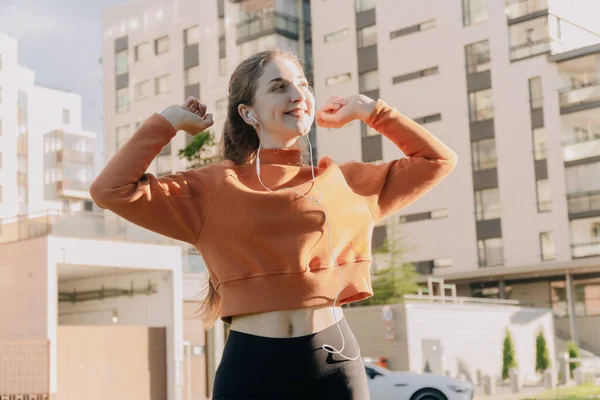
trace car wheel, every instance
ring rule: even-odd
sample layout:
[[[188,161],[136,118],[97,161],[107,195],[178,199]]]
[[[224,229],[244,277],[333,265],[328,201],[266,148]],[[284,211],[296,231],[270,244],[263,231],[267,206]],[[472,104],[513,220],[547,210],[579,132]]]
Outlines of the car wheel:
[[[422,389],[415,393],[410,399],[411,400],[447,400],[447,397],[441,392],[435,389],[429,388],[425,388],[427,389]]]

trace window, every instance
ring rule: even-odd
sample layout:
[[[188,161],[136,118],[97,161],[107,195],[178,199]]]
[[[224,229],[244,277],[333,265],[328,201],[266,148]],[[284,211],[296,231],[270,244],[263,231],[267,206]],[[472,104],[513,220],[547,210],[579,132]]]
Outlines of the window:
[[[361,137],[365,137],[379,135],[380,133],[366,124],[361,122]]]
[[[166,155],[161,155],[157,156],[157,175],[160,176],[171,173],[172,169],[171,154],[164,154]]]
[[[159,77],[155,79],[155,94],[158,95],[166,93],[170,91],[170,75],[167,74]]]
[[[436,19],[432,19],[422,23],[400,29],[390,32],[390,39],[394,39],[399,37],[426,30],[433,29],[436,27]]]
[[[70,110],[68,109],[63,109],[62,112],[62,123],[65,124],[70,124]]]
[[[326,80],[326,86],[331,86],[339,84],[345,82],[349,81],[351,78],[351,74],[349,73],[344,73],[346,74],[335,75],[337,76],[328,77]]]
[[[392,78],[392,84],[396,84],[411,80],[436,74],[440,71],[437,66],[432,67],[417,71],[397,76]]]
[[[219,74],[220,76],[224,76],[227,75],[227,61],[226,57],[223,57],[219,59]]]
[[[359,89],[360,93],[363,93],[378,89],[379,87],[379,77],[378,70],[372,70],[359,75]]]
[[[491,69],[490,56],[489,41],[487,40],[478,42],[465,46],[467,69],[467,73],[470,74],[486,71]]]
[[[143,121],[137,121],[135,124],[135,131],[136,131],[140,128],[143,123]]]
[[[28,169],[28,158],[22,154],[18,154],[17,157],[17,172],[23,173],[23,174],[27,173]]]
[[[565,169],[566,185],[568,194],[573,194],[585,192],[593,192],[600,191],[600,179],[598,178],[600,175],[600,162],[596,162],[592,163],[589,163],[572,166]]]
[[[360,12],[369,10],[375,8],[377,0],[355,0],[355,4],[356,12]]]
[[[406,223],[415,222],[425,220],[447,218],[449,214],[447,208],[445,209],[441,209],[435,210],[428,212],[424,212],[412,214],[403,215],[399,217],[399,223],[403,224]]]
[[[168,36],[164,36],[155,40],[155,55],[158,55],[166,53],[169,51],[169,40]]]
[[[542,88],[541,81],[541,77],[537,77],[529,79],[529,90],[531,109],[535,109],[542,108],[543,106]]]
[[[121,75],[127,73],[128,73],[128,52],[127,50],[123,50],[121,51],[116,53],[116,75]]]
[[[425,124],[434,122],[441,121],[442,118],[441,113],[437,113],[439,114],[434,114],[428,115],[421,117],[414,118],[413,121],[419,124]]]
[[[497,159],[495,142],[495,138],[482,139],[484,140],[475,141],[471,143],[473,163],[473,171],[480,171],[488,169],[496,168],[497,164]]]
[[[129,137],[129,125],[124,125],[116,128],[116,150],[120,149],[128,139]]]
[[[219,18],[218,21],[218,37],[221,38],[225,37],[226,35],[226,30],[225,19],[223,18]]]
[[[200,29],[198,25],[189,28],[184,31],[184,42],[185,46],[189,46],[191,45],[198,44],[200,39]]]
[[[553,232],[540,232],[540,237],[541,257],[542,261],[553,260],[556,258],[555,249],[554,237]]]
[[[493,118],[494,114],[493,106],[492,89],[486,89],[469,93],[470,122],[476,122],[491,119]]]
[[[548,179],[542,179],[536,181],[537,202],[538,206],[538,212],[547,212],[552,210],[552,200],[550,187]]]
[[[150,43],[146,42],[142,43],[138,44],[140,45],[135,46],[134,53],[135,51],[135,61],[137,62],[141,62],[146,60],[150,58],[151,54],[151,48]]]
[[[119,89],[117,90],[116,95],[117,104],[116,105],[116,112],[119,113],[124,112],[128,110],[129,102],[129,91],[128,93],[129,87],[124,87],[126,88]]]
[[[371,46],[377,44],[377,29],[376,25],[373,25],[357,30],[357,47],[360,48]]]
[[[185,69],[184,74],[184,81],[186,86],[191,85],[199,84],[200,82],[200,67],[198,66],[195,66]]]
[[[216,116],[220,118],[228,116],[227,115],[227,99],[221,99],[216,101]]]
[[[324,42],[327,43],[334,41],[339,40],[349,35],[349,29],[346,28],[341,30],[330,33],[324,36]]]
[[[546,132],[544,127],[542,127],[533,129],[534,158],[536,160],[542,160],[546,159],[546,148],[547,144],[546,137]]]
[[[574,279],[573,281],[575,302],[574,307],[576,316],[593,316],[600,315],[600,278],[593,277],[588,279]],[[550,284],[551,290],[552,306],[554,317],[567,317],[570,313],[567,305],[566,290],[566,281],[555,281]]]
[[[491,188],[489,189],[475,190],[475,196],[476,220],[478,221],[494,219],[500,218],[501,214],[499,188]]]
[[[502,238],[489,238],[491,239],[478,240],[478,247],[479,265],[483,267],[488,266],[498,266],[504,264],[503,255],[503,242]]]
[[[465,26],[476,24],[487,20],[488,18],[487,0],[463,0],[463,22]]]
[[[86,201],[88,200],[84,201],[84,210],[87,211],[93,211],[93,201]]]
[[[151,94],[151,84],[149,80],[146,80],[135,84],[134,88],[135,96],[135,100],[137,101],[148,98]]]

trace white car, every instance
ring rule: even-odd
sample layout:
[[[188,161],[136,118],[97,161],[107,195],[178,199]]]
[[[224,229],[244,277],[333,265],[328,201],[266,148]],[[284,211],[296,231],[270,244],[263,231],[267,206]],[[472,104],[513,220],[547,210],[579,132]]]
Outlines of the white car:
[[[365,367],[368,379],[369,389],[372,400],[471,400],[473,397],[473,385],[467,382],[445,376],[433,374],[420,374],[408,372],[397,372],[366,362]]]

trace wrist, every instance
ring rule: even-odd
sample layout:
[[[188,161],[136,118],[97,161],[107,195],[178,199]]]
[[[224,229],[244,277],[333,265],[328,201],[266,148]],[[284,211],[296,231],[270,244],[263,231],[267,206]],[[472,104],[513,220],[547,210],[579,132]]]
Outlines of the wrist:
[[[369,118],[375,108],[377,101],[370,98],[364,95],[360,95],[358,105],[358,118],[364,122]]]
[[[180,122],[180,107],[176,106],[169,106],[161,112],[161,116],[162,116],[176,129],[174,130],[179,130]]]

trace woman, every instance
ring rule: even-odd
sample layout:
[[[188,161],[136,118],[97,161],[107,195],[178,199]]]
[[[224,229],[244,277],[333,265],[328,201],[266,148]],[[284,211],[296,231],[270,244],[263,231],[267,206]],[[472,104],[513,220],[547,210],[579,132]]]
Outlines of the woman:
[[[372,296],[369,268],[371,261],[370,239],[375,224],[421,197],[451,172],[456,162],[456,155],[433,135],[380,100],[375,101],[362,95],[331,98],[319,111],[315,111],[315,101],[299,61],[291,54],[273,50],[256,54],[240,64],[230,78],[228,112],[223,131],[222,162],[157,178],[144,171],[180,129],[194,135],[213,125],[212,117],[198,99],[190,98],[181,106],[170,106],[160,114],[153,114],[112,158],[89,189],[95,202],[140,226],[196,246],[204,257],[210,277],[207,295],[200,310],[209,327],[218,317],[232,325],[215,379],[213,399],[279,398],[284,399],[369,399],[366,377],[358,345],[343,316],[341,305]],[[330,157],[323,157],[315,168],[304,161],[311,148],[302,144],[315,119],[321,127],[338,128],[358,118],[394,142],[408,157],[378,165],[353,162],[337,165]]]

